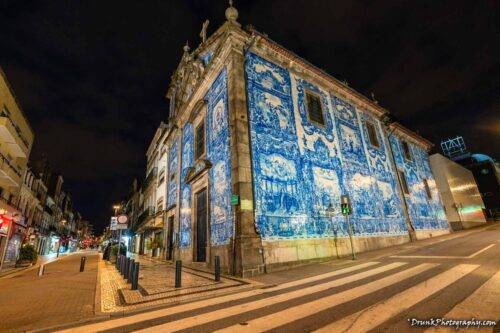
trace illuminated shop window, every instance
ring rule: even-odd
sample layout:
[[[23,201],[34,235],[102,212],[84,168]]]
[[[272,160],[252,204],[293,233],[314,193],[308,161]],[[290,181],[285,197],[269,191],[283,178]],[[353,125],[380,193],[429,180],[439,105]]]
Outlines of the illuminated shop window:
[[[315,94],[310,92],[306,92],[306,101],[307,107],[308,117],[310,121],[322,126],[324,126],[325,122],[322,107],[321,100],[319,96]]]

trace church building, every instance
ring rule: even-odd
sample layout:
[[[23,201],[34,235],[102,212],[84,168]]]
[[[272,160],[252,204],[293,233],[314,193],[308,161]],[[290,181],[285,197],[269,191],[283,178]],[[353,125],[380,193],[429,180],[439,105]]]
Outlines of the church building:
[[[174,244],[173,257],[189,264],[213,268],[215,256],[219,256],[224,273],[249,276],[306,262],[326,260],[351,254],[349,232],[352,228],[354,250],[361,252],[448,233],[449,227],[429,164],[428,151],[433,144],[397,123],[391,123],[389,113],[374,100],[366,97],[253,29],[243,29],[237,21],[238,12],[231,4],[225,13],[227,21],[210,36],[206,36],[208,21],[203,25],[200,44],[193,51],[186,45],[179,65],[172,77],[167,96],[170,101],[170,117],[163,136],[166,156],[166,187],[165,214],[170,223],[165,223],[166,244]],[[341,198],[345,194],[350,200],[351,214],[345,217],[341,210]]]

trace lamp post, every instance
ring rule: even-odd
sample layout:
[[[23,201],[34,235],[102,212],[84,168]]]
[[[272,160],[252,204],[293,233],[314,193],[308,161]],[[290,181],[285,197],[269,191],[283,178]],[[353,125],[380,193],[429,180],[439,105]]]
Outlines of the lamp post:
[[[118,254],[120,253],[121,247],[122,229],[119,229],[118,249]],[[122,206],[118,204],[114,204],[116,205],[113,205],[114,213],[114,217],[117,218],[117,215],[118,211],[121,207]]]

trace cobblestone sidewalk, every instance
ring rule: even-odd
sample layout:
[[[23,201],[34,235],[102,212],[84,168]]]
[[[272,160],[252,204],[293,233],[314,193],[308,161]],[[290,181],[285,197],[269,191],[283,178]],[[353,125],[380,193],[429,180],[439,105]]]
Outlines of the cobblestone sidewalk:
[[[140,263],[139,290],[131,290],[131,285],[126,283],[125,279],[120,275],[113,264],[103,260],[100,262],[101,288],[101,312],[118,312],[162,305],[173,304],[247,290],[263,286],[262,284],[253,282],[225,277],[221,277],[221,281],[215,282],[213,274],[184,267],[182,274],[182,288],[174,288],[174,280],[175,270],[170,263],[135,257]]]
[[[97,281],[97,252],[92,252],[75,254],[62,258],[55,262],[46,264],[44,276],[39,277],[36,269],[26,271],[11,277],[0,278],[0,311],[1,315],[0,326],[0,332],[23,332],[86,319],[94,316],[95,294],[95,289]],[[87,256],[86,270],[80,274],[79,269],[81,256]]]

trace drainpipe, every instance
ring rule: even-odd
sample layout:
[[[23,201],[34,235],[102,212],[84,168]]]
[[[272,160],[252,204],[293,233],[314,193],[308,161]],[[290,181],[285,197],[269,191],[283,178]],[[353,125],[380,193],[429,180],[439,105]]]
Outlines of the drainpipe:
[[[396,161],[393,149],[390,140],[390,138],[394,132],[394,129],[389,132],[389,125],[393,122],[390,118],[388,112],[382,116],[385,129],[383,132],[386,139],[390,154],[390,158],[392,166],[396,174],[399,191],[398,190],[400,199],[403,203],[403,209],[407,226],[410,242],[413,242],[417,240],[414,227],[411,220],[409,213],[409,209],[403,189],[402,183]]]

